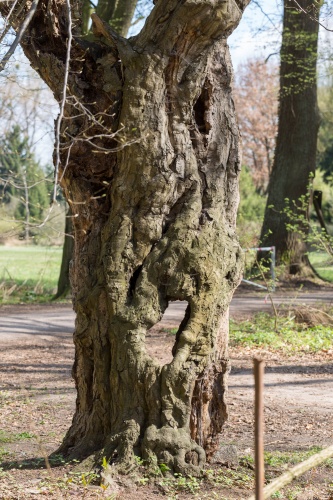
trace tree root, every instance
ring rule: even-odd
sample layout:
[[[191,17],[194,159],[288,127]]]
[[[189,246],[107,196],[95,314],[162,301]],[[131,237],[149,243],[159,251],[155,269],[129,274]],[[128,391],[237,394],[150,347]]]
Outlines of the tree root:
[[[146,431],[142,446],[143,455],[143,459],[149,464],[163,463],[169,467],[171,471],[181,473],[186,475],[199,476],[206,460],[205,452],[190,436],[188,430],[184,429],[165,427],[159,429],[152,424]]]
[[[108,436],[105,447],[99,455],[102,460],[104,456],[108,462],[115,466],[118,474],[128,474],[136,465],[134,449],[139,444],[140,426],[134,419],[130,420],[124,421],[124,429],[119,433]]]

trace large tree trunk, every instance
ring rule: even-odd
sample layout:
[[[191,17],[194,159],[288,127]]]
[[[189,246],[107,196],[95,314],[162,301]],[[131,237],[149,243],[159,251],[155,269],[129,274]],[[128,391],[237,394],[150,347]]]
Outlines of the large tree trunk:
[[[128,41],[117,35],[94,14],[93,18],[94,44],[75,42],[72,48],[72,63],[62,133],[63,165],[71,147],[69,161],[61,175],[63,188],[74,215],[75,245],[71,277],[74,308],[77,314],[74,338],[76,354],[73,372],[78,393],[74,418],[60,451],[72,457],[83,458],[97,452],[97,462],[103,456],[126,472],[133,464],[135,453],[148,461],[159,460],[174,470],[196,473],[215,449],[226,415],[226,384],[229,365],[227,349],[228,337],[228,308],[233,292],[241,277],[242,257],[235,231],[240,163],[239,138],[231,92],[232,70],[226,38],[237,24],[248,1],[171,0],[166,2],[158,1],[140,34]],[[45,22],[46,12],[40,6],[31,33],[46,25],[43,35],[24,45],[25,52],[57,97],[61,97],[66,44],[66,25],[62,23],[51,29]],[[172,362],[162,366],[147,353],[145,333],[161,319],[169,303],[176,300],[187,301],[188,307],[176,337]],[[53,7],[55,19],[66,19],[66,5],[58,3]]]
[[[292,231],[288,225],[291,221],[284,209],[288,206],[299,215],[299,220],[309,217],[302,201],[307,194],[315,171],[319,117],[317,102],[317,87],[316,70],[318,43],[318,22],[312,19],[318,16],[319,3],[311,0],[299,0],[299,5],[308,13],[297,11],[292,1],[284,0],[284,20],[281,53],[280,79],[279,122],[274,162],[268,190],[268,197],[261,237],[261,246],[275,245],[277,252],[277,264],[288,263],[288,269],[291,274],[308,273],[305,239],[308,229],[307,224],[296,224],[297,228]]]

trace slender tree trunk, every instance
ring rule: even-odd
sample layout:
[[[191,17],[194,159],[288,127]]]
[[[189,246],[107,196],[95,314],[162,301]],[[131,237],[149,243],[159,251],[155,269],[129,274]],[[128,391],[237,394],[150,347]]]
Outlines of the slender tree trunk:
[[[112,20],[110,24],[121,36],[126,37],[128,32],[131,25],[137,3],[137,0],[119,0],[116,7]]]
[[[96,12],[99,17],[106,22],[109,22],[112,18],[116,7],[119,0],[99,0],[96,7]]]
[[[90,1],[91,0],[82,0],[82,31],[83,35],[84,35],[88,34],[91,21],[91,14],[93,10],[93,7]]]
[[[24,199],[25,213],[24,234],[24,238],[26,242],[28,242],[30,237],[30,218],[29,197],[29,190],[27,180],[27,173],[26,171],[23,167],[21,170],[24,189]]]
[[[70,275],[69,277],[70,263],[73,256],[74,244],[74,240],[71,208],[69,207],[66,213],[65,222],[65,236],[63,248],[62,259],[56,294],[53,298],[54,301],[59,298],[64,297],[70,292]]]
[[[274,163],[268,189],[268,198],[261,235],[261,246],[275,245],[277,250],[277,264],[287,263],[290,274],[309,273],[304,237],[307,233],[307,225],[299,224],[299,231],[288,229],[289,218],[284,209],[289,206],[302,217],[308,218],[307,211],[301,208],[301,200],[308,192],[316,166],[317,136],[319,125],[319,115],[317,103],[317,87],[316,70],[318,43],[318,22],[313,20],[312,16],[318,17],[319,3],[311,0],[299,0],[299,5],[309,13],[299,12],[290,0],[284,0],[284,18],[280,74],[279,123]]]
[[[235,231],[240,163],[239,137],[231,91],[232,70],[226,38],[237,24],[248,1],[169,0],[157,3],[140,34],[128,40],[119,36],[97,16],[93,16],[94,43],[90,46],[76,38],[71,51],[72,61],[61,139],[64,166],[70,149],[69,161],[60,173],[63,188],[74,215],[75,244],[71,274],[73,301],[76,313],[74,377],[77,389],[76,412],[60,451],[71,457],[82,458],[93,455],[100,464],[103,456],[125,473],[135,464],[135,453],[148,461],[161,461],[173,470],[196,474],[216,448],[219,434],[226,418],[226,387],[228,370],[228,308],[233,292],[241,278],[242,254]],[[60,24],[52,29],[45,21],[46,10],[40,9],[30,29],[33,34],[23,49],[58,98],[62,95],[63,70],[66,51],[66,26]],[[161,366],[146,350],[146,334],[161,318],[169,303],[176,300],[187,300],[188,306],[175,340],[172,363]],[[55,19],[66,19],[66,4],[53,5]],[[42,25],[46,31],[40,39],[36,34]]]

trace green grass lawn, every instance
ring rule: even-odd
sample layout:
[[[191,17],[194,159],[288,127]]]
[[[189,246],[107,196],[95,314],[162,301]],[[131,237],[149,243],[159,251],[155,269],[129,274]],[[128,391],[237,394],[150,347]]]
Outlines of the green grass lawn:
[[[331,282],[333,282],[333,257],[325,252],[320,252],[312,251],[308,253],[310,262],[320,277],[324,280]],[[253,266],[255,263],[255,252],[249,252],[245,254],[245,271],[244,276],[246,279],[253,280],[259,279],[261,281],[260,271],[254,271]],[[278,277],[279,273],[283,272],[283,266],[281,266],[281,269],[277,268],[275,271]],[[270,266],[267,264],[267,268]]]
[[[318,273],[321,278],[325,280],[333,282],[333,258],[326,253],[322,252],[309,252],[309,259],[312,265]]]
[[[23,246],[11,247],[4,246],[0,248],[0,302],[5,303],[13,303],[29,301],[40,301],[49,300],[56,290],[60,267],[62,254],[62,247]]]
[[[275,329],[275,320],[273,316],[265,313],[259,313],[248,320],[242,321],[230,320],[230,346],[235,347],[265,348],[274,351],[282,351],[287,355],[297,353],[314,353],[322,351],[328,352],[332,349],[333,341],[333,330],[331,325],[327,325],[319,324],[311,327],[306,324],[296,322],[293,314],[290,316],[279,316],[277,322],[278,330]],[[332,315],[332,311],[327,311]]]

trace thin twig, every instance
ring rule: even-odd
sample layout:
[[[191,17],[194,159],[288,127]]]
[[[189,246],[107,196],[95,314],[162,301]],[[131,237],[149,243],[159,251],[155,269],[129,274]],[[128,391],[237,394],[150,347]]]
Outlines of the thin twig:
[[[299,11],[302,12],[308,16],[311,20],[316,22],[323,28],[327,31],[332,32],[333,30],[329,28],[319,21],[319,18],[317,18],[314,16],[313,16],[306,10],[301,6],[297,0],[292,0],[296,5]]]
[[[60,105],[60,111],[57,122],[56,126],[55,141],[56,159],[55,166],[55,179],[53,195],[53,205],[56,201],[59,169],[61,160],[60,157],[60,137],[62,120],[64,115],[64,111],[67,95],[67,87],[71,54],[72,36],[72,20],[70,0],[66,0],[66,2],[68,13],[68,32],[67,49],[65,67],[65,72],[63,86],[63,92],[62,99]]]
[[[273,300],[271,292],[269,288],[268,283],[267,281],[261,265],[257,258],[256,259],[256,263],[258,267],[260,273],[264,281],[267,288],[268,294],[272,307],[274,314],[275,319],[274,320],[274,325],[276,333],[278,331],[278,327],[277,323],[278,319],[278,313]]]
[[[18,1],[19,0],[15,0],[5,20],[4,21],[4,27],[0,37],[0,43],[1,43],[11,27],[9,23],[10,16],[11,16],[14,9]]]
[[[33,0],[32,6],[24,20],[16,36],[14,41],[0,63],[0,72],[4,70],[7,63],[15,51],[18,45],[21,41],[23,36],[31,21],[36,11],[39,1],[40,0]]]

